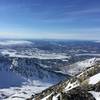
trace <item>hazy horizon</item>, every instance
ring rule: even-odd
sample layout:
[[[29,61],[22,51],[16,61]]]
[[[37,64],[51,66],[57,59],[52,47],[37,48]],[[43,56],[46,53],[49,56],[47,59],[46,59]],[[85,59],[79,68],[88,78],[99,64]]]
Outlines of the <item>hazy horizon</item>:
[[[78,40],[100,40],[100,1],[98,0],[76,0],[78,1],[74,0],[0,0],[0,38],[6,38],[11,39],[9,38],[16,39],[59,39]]]

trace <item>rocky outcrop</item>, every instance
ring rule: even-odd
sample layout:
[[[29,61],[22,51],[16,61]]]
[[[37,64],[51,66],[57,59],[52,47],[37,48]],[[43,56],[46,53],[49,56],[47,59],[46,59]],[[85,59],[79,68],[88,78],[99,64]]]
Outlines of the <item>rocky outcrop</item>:
[[[90,77],[91,77],[96,74],[99,73],[100,73],[100,64],[99,62],[89,68],[85,70],[83,71],[85,72],[80,73],[74,77],[68,80],[61,81],[61,82],[56,85],[53,86],[45,90],[38,94],[34,95],[32,99],[29,100],[32,100],[34,98],[36,100],[40,100],[46,97],[48,97],[48,98],[47,100],[51,100],[53,99],[48,99],[50,98],[54,98],[52,97],[56,95],[57,94],[61,94],[56,98],[61,98],[58,100],[95,100],[91,94],[87,92],[89,91],[87,90],[93,90],[93,88],[95,88],[95,90],[96,90],[100,89],[95,87],[99,87],[99,84],[98,84],[94,87],[92,86],[90,85],[86,85],[85,79],[86,80]],[[68,84],[73,84],[74,86],[72,87]],[[73,99],[74,95],[76,98]],[[72,90],[71,92],[67,92],[71,90]],[[84,99],[79,99],[82,98]],[[53,95],[50,95],[51,94]]]
[[[67,93],[62,93],[62,100],[95,100],[95,98],[91,95],[93,94],[91,94],[86,90],[80,87],[78,87],[74,89]]]
[[[91,93],[88,92],[91,91],[100,92],[100,82],[96,83],[98,84],[93,85],[87,84],[87,86],[83,85],[85,86],[79,86],[71,90],[66,93],[63,92],[61,95],[62,95],[62,100],[96,100]]]

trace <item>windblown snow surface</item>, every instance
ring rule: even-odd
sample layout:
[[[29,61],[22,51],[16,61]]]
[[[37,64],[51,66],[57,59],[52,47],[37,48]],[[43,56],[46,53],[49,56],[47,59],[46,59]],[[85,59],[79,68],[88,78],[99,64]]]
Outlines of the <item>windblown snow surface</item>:
[[[89,84],[93,84],[93,85],[99,82],[100,82],[100,73],[97,74],[89,78]],[[96,100],[100,100],[100,92],[90,91],[88,92],[91,93],[94,97]]]

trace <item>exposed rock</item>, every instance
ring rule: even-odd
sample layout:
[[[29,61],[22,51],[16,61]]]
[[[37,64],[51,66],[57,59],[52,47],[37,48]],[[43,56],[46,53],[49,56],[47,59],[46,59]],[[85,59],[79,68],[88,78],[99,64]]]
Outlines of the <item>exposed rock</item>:
[[[95,98],[91,95],[93,94],[91,94],[87,91],[86,90],[79,87],[76,88],[67,93],[62,93],[62,100],[95,100]]]
[[[40,93],[35,95],[33,98],[35,98],[35,100],[40,100],[48,96],[48,99],[49,100],[49,98],[52,98],[54,96],[56,95],[54,94],[59,94],[60,92],[60,99],[57,100],[94,100],[96,99],[92,96],[93,95],[88,92],[91,91],[99,91],[100,89],[100,83],[98,83],[94,85],[88,84],[88,81],[86,81],[87,79],[98,73],[100,73],[100,65],[98,62],[96,65],[92,66],[84,71],[85,72],[80,73],[74,77],[68,80],[61,81],[61,82],[56,85],[53,86],[45,90]],[[49,96],[50,94],[53,93],[51,96]],[[70,83],[71,85],[71,86],[69,85]],[[68,87],[67,89],[65,88]],[[57,98],[59,98],[58,96]],[[50,99],[50,100],[53,100],[51,99]]]

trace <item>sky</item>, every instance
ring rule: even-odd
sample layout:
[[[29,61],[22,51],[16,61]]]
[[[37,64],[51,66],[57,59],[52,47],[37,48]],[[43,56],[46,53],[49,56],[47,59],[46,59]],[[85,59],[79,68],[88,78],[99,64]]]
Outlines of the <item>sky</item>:
[[[0,38],[9,38],[28,39],[72,39],[91,40],[100,40],[100,0],[0,0]]]

